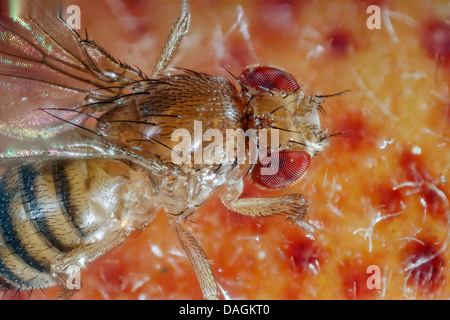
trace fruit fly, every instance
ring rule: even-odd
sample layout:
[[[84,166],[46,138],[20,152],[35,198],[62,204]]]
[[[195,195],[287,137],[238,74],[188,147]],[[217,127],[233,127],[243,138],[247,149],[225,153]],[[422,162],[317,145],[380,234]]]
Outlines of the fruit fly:
[[[193,266],[205,299],[218,299],[220,292],[204,252],[194,237],[184,229],[183,222],[216,191],[228,210],[251,217],[282,215],[311,234],[313,228],[304,221],[308,211],[307,199],[299,193],[270,198],[241,198],[244,178],[249,175],[258,187],[272,190],[296,184],[304,175],[313,157],[327,145],[328,134],[320,128],[319,114],[324,96],[303,94],[297,81],[287,72],[277,67],[266,65],[247,66],[236,80],[240,90],[227,79],[190,70],[169,68],[170,63],[191,21],[186,0],[150,76],[137,69],[118,61],[91,41],[83,39],[62,20],[41,8],[31,10],[25,17],[0,17],[0,91],[3,98],[0,104],[0,129],[11,142],[0,158],[4,173],[0,180],[0,288],[18,290],[41,288],[58,285],[62,288],[61,298],[70,298],[77,290],[66,287],[73,266],[82,267],[120,244],[133,232],[147,227],[159,211],[164,210],[171,226]],[[228,129],[265,130],[271,135],[278,134],[279,143],[269,149],[266,157],[254,163],[238,162],[236,156],[225,153],[226,145],[216,150],[226,156],[221,163],[174,163],[173,154],[178,142],[171,136],[175,129],[182,128],[193,134],[195,120],[202,121],[203,130],[214,129],[225,135]],[[204,143],[194,144],[189,154],[205,149]],[[274,158],[277,162],[276,170],[270,173],[263,171],[271,168]]]

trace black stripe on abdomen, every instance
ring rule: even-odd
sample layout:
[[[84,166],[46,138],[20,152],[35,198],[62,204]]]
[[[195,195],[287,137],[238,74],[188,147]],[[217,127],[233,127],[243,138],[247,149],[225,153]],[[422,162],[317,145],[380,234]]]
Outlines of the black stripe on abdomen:
[[[27,212],[30,222],[35,225],[36,232],[42,233],[42,241],[48,243],[48,246],[52,246],[59,251],[64,252],[71,250],[65,246],[56,235],[54,235],[48,223],[48,214],[45,213],[40,204],[38,197],[43,196],[36,193],[37,191],[36,180],[41,173],[38,168],[32,165],[26,165],[21,167],[20,174],[22,185],[22,192],[21,196],[25,212]]]
[[[4,203],[4,207],[3,214],[0,215],[0,225],[4,239],[6,244],[11,247],[12,251],[20,257],[26,264],[35,269],[41,272],[46,272],[49,270],[40,263],[26,250],[21,242],[21,238],[18,233],[21,230],[17,230],[11,218],[11,214],[15,214],[10,211],[10,206],[8,201],[8,204]],[[4,186],[4,194],[9,193]],[[11,199],[11,193],[8,197]]]
[[[17,245],[18,240],[15,235],[9,219],[10,202],[11,196],[6,188],[5,184],[4,179],[0,179],[0,227],[4,240],[4,242],[0,244],[2,246],[10,245],[10,240]],[[4,262],[0,254],[0,275],[6,280],[16,285],[21,286],[26,286],[26,283],[20,278],[15,275],[8,267]],[[4,281],[0,281],[0,288],[8,290],[11,289],[11,284]]]
[[[54,187],[57,200],[62,214],[65,218],[67,222],[71,225],[73,229],[78,235],[81,238],[87,236],[83,230],[77,222],[78,222],[77,216],[79,213],[74,205],[73,205],[71,196],[72,192],[71,182],[68,177],[66,172],[66,168],[64,163],[58,162],[54,162],[51,166]]]

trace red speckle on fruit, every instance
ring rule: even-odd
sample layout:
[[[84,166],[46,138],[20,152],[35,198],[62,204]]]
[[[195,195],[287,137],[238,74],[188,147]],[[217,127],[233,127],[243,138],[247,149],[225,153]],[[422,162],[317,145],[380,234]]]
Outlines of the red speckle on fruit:
[[[434,217],[438,217],[447,222],[450,209],[448,205],[449,194],[438,186],[437,181],[426,169],[422,158],[418,155],[414,154],[410,151],[404,151],[400,158],[400,165],[404,172],[404,174],[407,180],[414,183],[416,189],[417,187],[426,211]]]
[[[440,189],[434,184],[428,184],[422,188],[420,195],[425,200],[427,212],[431,214],[432,216],[436,217],[440,217],[447,221],[449,218],[448,214],[450,214],[450,209],[448,206],[447,199],[449,199],[448,195],[446,195],[444,191]]]
[[[421,242],[413,241],[409,242],[404,251],[403,263],[405,267],[405,271],[408,285],[416,289],[418,289],[423,293],[432,293],[438,289],[445,280],[444,272],[446,267],[446,263],[441,253],[442,249],[438,247],[435,243],[429,240],[418,240]]]
[[[368,266],[373,265],[373,263],[368,263],[358,259],[353,260],[348,260],[342,261],[339,267],[339,271],[342,281],[344,291],[343,293],[346,298],[350,300],[356,300],[373,299],[377,297],[377,290],[373,289],[369,289],[367,285],[367,281],[370,275],[367,274],[367,270]]]
[[[362,113],[347,113],[337,119],[336,126],[336,131],[340,132],[344,135],[342,139],[336,139],[333,143],[340,142],[338,147],[345,150],[354,151],[362,147],[367,146],[369,147],[373,145],[374,139],[374,134],[372,130],[367,126],[367,122]]]
[[[330,44],[331,52],[337,56],[343,56],[347,54],[352,44],[352,40],[350,36],[347,31],[341,30],[338,29],[333,31],[329,34],[327,38]]]
[[[410,150],[406,150],[401,154],[400,159],[400,165],[403,170],[407,180],[412,182],[421,183],[424,181],[430,182],[432,179],[431,175],[425,170],[423,160],[419,155],[413,154]]]
[[[404,197],[403,193],[401,189],[394,189],[393,187],[379,186],[378,192],[380,199],[381,209],[384,213],[389,214],[398,213],[404,209]]]
[[[306,238],[304,238],[291,242],[285,251],[285,252],[288,257],[291,257],[292,265],[296,271],[304,273],[308,271],[316,273],[320,270],[320,262],[322,258],[321,250],[317,246],[313,240]]]
[[[446,23],[442,21],[432,21],[426,23],[424,31],[423,40],[424,45],[429,55],[443,65],[448,66],[450,63],[450,24]]]

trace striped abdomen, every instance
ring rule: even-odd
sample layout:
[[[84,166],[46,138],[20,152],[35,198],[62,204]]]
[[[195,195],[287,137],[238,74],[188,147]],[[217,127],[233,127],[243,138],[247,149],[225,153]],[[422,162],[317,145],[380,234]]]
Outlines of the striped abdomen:
[[[50,271],[52,261],[56,260],[60,256],[78,247],[86,236],[91,230],[83,222],[82,215],[87,209],[86,193],[87,183],[81,173],[83,162],[49,162],[41,164],[29,164],[8,169],[0,180],[0,289],[8,289],[13,288],[24,289],[56,285]]]

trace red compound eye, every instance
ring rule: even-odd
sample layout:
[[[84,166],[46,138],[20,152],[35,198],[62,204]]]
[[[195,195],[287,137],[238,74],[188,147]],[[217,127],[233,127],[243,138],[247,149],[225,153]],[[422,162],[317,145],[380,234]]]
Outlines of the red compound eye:
[[[303,151],[285,151],[278,153],[278,162],[276,156],[268,156],[262,162],[256,165],[252,173],[252,177],[255,184],[259,187],[265,189],[277,189],[291,185],[299,181],[303,176],[310,165],[311,157],[309,154]],[[265,161],[270,157],[271,161]]]
[[[250,87],[255,90],[263,91],[264,89],[269,90],[277,89],[281,91],[294,90],[298,90],[300,87],[296,80],[289,74],[279,69],[273,67],[265,66],[258,66],[256,67],[251,67],[244,70],[240,77],[240,80],[243,86]]]

